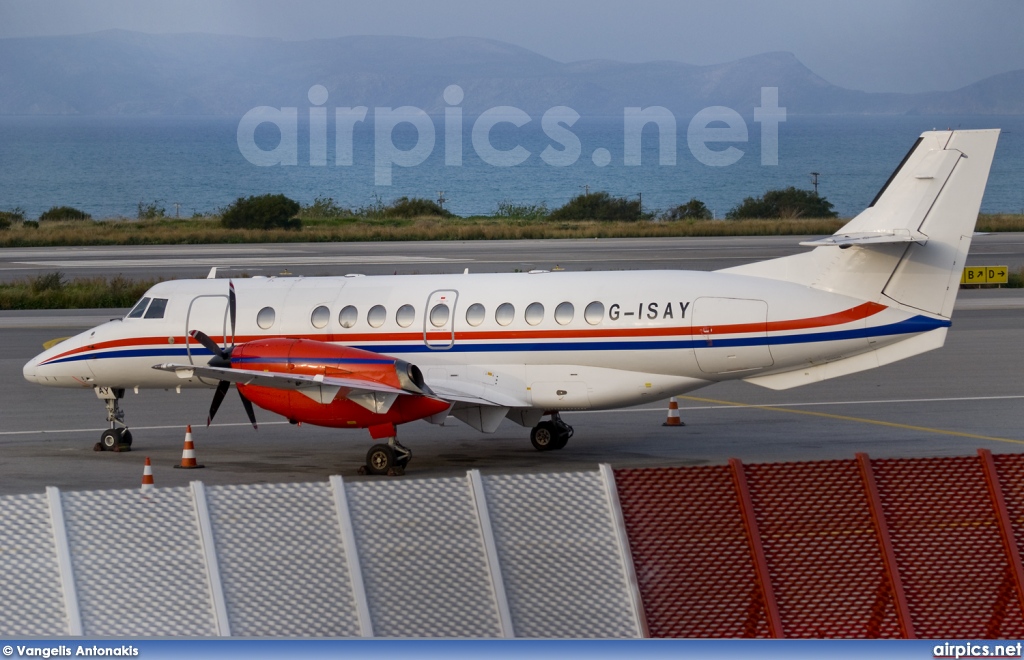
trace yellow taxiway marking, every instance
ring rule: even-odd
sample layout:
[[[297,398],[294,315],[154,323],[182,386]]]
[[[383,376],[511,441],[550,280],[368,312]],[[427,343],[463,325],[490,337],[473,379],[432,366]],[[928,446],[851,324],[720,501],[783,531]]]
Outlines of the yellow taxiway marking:
[[[1024,445],[1024,441],[948,430],[897,423],[843,415],[765,405],[754,405],[728,401],[689,396],[680,396],[676,398],[697,402],[728,406],[742,407],[810,416],[869,424],[894,428],[952,436]]]

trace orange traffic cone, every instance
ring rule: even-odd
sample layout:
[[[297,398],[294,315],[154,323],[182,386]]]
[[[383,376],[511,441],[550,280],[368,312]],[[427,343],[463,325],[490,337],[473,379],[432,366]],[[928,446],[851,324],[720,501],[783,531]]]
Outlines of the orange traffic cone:
[[[181,463],[173,467],[177,468],[190,469],[202,468],[206,466],[197,464],[191,430],[191,426],[188,424],[185,437]]]
[[[678,407],[678,403],[676,397],[671,397],[669,400],[669,405],[667,419],[663,426],[685,426],[681,419]]]
[[[144,493],[151,491],[154,487],[154,481],[152,468],[150,458],[146,457],[141,487],[141,491]]]

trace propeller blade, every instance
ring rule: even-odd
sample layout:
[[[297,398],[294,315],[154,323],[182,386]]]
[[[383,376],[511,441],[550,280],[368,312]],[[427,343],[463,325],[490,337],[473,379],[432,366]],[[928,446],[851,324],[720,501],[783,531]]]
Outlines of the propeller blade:
[[[216,342],[215,342],[206,334],[199,330],[190,330],[190,336],[200,343],[217,357],[224,359],[227,359],[227,355]]]
[[[221,380],[218,384],[208,416],[207,426],[210,426],[212,420],[220,406],[231,384],[229,381],[225,381]]]
[[[254,429],[258,430],[258,426],[255,417],[252,403],[250,402],[240,390],[237,391],[240,397],[248,417]]]
[[[233,281],[229,280],[229,294],[228,299],[231,336],[231,347],[234,348],[234,341],[236,326],[236,296]]]

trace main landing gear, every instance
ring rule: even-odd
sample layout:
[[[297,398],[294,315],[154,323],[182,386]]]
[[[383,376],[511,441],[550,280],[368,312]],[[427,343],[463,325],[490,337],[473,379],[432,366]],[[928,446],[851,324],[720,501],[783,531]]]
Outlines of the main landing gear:
[[[412,452],[398,442],[395,427],[390,427],[387,432],[395,434],[388,437],[386,443],[374,444],[367,452],[365,465],[359,467],[358,471],[359,475],[381,475],[396,476],[403,475],[406,467],[412,458]],[[563,421],[559,413],[556,411],[547,413],[551,419],[538,423],[531,431],[531,442],[538,451],[562,450],[574,433],[573,428]],[[376,436],[382,438],[383,432]]]
[[[371,447],[366,456],[366,465],[359,468],[359,474],[398,476],[403,475],[405,468],[411,460],[412,452],[398,442],[396,436],[391,436],[386,444],[376,444]]]
[[[552,412],[550,421],[541,422],[531,430],[531,442],[537,451],[550,451],[563,449],[574,432],[573,428],[563,421],[558,412]]]
[[[94,447],[94,451],[112,451],[116,452],[129,451],[132,443],[132,434],[124,422],[124,412],[119,405],[119,400],[124,397],[125,389],[97,387],[95,391],[98,398],[104,401],[107,411],[107,418],[110,428],[102,432],[100,440]]]

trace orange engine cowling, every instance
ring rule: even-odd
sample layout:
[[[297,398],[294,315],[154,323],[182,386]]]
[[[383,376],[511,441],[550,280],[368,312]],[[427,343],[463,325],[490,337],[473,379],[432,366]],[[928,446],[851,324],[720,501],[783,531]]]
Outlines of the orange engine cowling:
[[[283,416],[292,421],[339,428],[385,427],[424,418],[446,411],[450,404],[431,396],[424,384],[422,374],[416,366],[404,361],[368,351],[311,340],[281,338],[250,341],[235,348],[231,356],[231,367],[238,369],[310,376],[341,377],[379,383],[403,390],[407,393],[400,395],[385,413],[376,413],[340,395],[329,403],[321,403],[298,391],[250,385],[238,384],[239,390],[251,401],[260,407]]]

